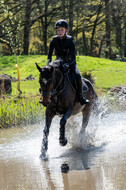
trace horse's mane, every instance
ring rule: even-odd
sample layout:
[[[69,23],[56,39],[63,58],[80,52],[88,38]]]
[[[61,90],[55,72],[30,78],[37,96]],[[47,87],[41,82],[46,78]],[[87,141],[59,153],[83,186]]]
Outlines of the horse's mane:
[[[48,64],[48,66],[55,68],[60,68],[61,64],[60,66],[61,59],[57,59],[53,61]]]
[[[42,69],[40,73],[40,77],[44,78],[49,79],[52,74],[55,68],[55,71],[61,71],[60,68],[60,60],[56,60],[51,62],[47,65],[42,67]]]

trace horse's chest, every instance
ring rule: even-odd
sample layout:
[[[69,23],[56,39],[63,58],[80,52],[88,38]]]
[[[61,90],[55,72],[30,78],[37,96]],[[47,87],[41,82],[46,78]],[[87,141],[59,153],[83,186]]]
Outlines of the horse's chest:
[[[54,108],[55,109],[53,109],[56,115],[64,115],[66,112],[67,108],[64,107],[64,105],[60,104],[57,103]]]
[[[59,115],[65,114],[66,110],[65,111],[64,107],[58,106],[56,108],[56,114]]]

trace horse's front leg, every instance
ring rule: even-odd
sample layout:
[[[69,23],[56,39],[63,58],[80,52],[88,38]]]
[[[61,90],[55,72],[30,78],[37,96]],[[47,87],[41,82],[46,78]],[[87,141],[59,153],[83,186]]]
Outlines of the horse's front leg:
[[[70,107],[62,118],[61,117],[60,124],[60,133],[59,142],[61,146],[65,146],[67,143],[67,138],[65,136],[65,126],[68,118],[69,118],[71,114],[71,110]]]
[[[42,152],[41,157],[45,157],[46,155],[46,153],[48,149],[48,137],[51,123],[54,116],[54,114],[52,114],[52,112],[47,109],[46,110],[46,118],[45,127],[43,131],[43,137],[41,149],[41,154]]]

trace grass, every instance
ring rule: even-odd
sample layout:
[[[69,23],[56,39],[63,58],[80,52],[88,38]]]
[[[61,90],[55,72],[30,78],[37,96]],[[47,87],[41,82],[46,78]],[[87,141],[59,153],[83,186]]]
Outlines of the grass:
[[[4,98],[1,98],[0,101],[1,106],[0,107],[0,128],[5,128],[13,126],[16,126],[34,123],[41,121],[44,111],[44,107],[41,106],[38,102],[38,98],[36,97],[32,97],[28,98],[24,97],[18,98],[20,97],[8,97]]]
[[[30,55],[28,56],[8,56],[0,57],[0,74],[7,74],[13,77],[17,78],[17,72],[15,64],[18,64],[20,71],[21,75],[21,79],[25,79],[27,77],[32,74],[37,80],[31,81],[21,81],[21,85],[20,87],[22,94],[19,98],[19,93],[17,90],[17,82],[12,82],[12,92],[11,96],[4,96],[4,98],[0,98],[0,128],[23,124],[32,123],[42,120],[41,119],[42,114],[43,116],[44,110],[43,106],[38,103],[40,97],[39,92],[39,81],[38,83],[39,73],[36,68],[35,63],[36,61],[41,67],[46,65],[47,56],[35,55]],[[94,88],[98,94],[105,94],[110,89],[116,86],[126,85],[126,62],[114,61],[106,59],[90,57],[86,56],[77,56],[77,63],[79,70],[81,74],[86,71],[91,73],[95,80]],[[55,59],[55,57],[52,58]]]
[[[28,96],[28,97],[32,95],[38,95],[39,93],[39,88],[40,88],[38,80],[34,80],[32,81],[21,81],[21,83],[20,87],[23,95]],[[17,95],[18,94],[17,87],[17,82],[12,82],[12,86],[13,92],[12,90],[12,95]]]
[[[101,92],[107,92],[109,88],[110,89],[116,86],[125,85],[126,85],[126,62],[117,61],[107,60],[109,59],[95,58],[82,56],[78,56],[80,57],[77,57],[78,65],[79,69],[81,72],[85,70],[90,71],[95,78],[95,88],[97,92],[99,88],[100,90],[101,88]]]
[[[95,88],[98,93],[103,92],[107,92],[110,88],[121,85],[126,85],[126,62],[114,61],[106,59],[90,57],[88,56],[77,56],[76,61],[77,59],[77,64],[80,72],[82,73],[85,71],[90,71],[95,78]],[[36,81],[32,82],[32,86],[31,84],[30,88],[28,87],[30,82],[21,82],[21,90],[25,91],[25,94],[29,92],[34,94],[38,93],[39,84],[38,83],[39,72],[36,68],[35,63],[36,61],[41,67],[47,64],[47,56],[35,55],[30,55],[28,56],[18,56],[16,57],[12,56],[8,56],[0,57],[0,74],[6,73],[11,76],[17,78],[17,71],[15,66],[16,62],[19,66],[20,71],[21,75],[21,79],[24,79],[31,74],[36,78]],[[14,88],[15,90],[16,84],[13,84]],[[55,58],[54,56],[53,59]]]
[[[17,78],[17,71],[15,65],[16,64],[18,64],[21,74],[21,79],[25,79],[28,75],[32,74],[34,77],[38,77],[38,72],[35,65],[36,62],[40,64],[42,66],[46,64],[46,56],[42,56],[38,55],[34,56],[32,55],[28,55],[30,56],[8,56],[0,57],[0,74],[4,73],[8,73],[7,74]]]

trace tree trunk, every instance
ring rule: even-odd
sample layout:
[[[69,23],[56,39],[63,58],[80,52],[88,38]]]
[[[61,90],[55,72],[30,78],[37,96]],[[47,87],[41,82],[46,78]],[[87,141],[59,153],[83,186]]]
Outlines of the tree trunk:
[[[94,55],[93,54],[93,45],[94,37],[97,25],[97,23],[99,19],[99,15],[101,11],[102,6],[100,4],[97,11],[97,15],[96,18],[94,22],[93,30],[92,31],[92,35],[90,41],[90,56]]]
[[[29,47],[29,43],[30,29],[30,21],[31,7],[31,0],[27,0],[26,2],[25,13],[25,19],[24,34],[24,40],[23,53],[24,55],[28,55]]]
[[[69,34],[72,35],[73,33],[72,28],[73,30],[73,8],[74,4],[73,6],[73,0],[69,0]]]
[[[87,40],[86,42],[85,30],[84,32],[84,30],[82,31],[83,37],[83,47],[84,55],[88,55]]]
[[[48,25],[47,20],[47,15],[45,14],[44,18],[43,21],[44,19],[43,26],[43,33],[44,47],[44,54],[47,55],[47,23]],[[45,0],[45,13],[47,13],[48,8],[48,4],[47,0]]]
[[[64,20],[66,16],[65,7],[65,0],[62,0],[62,16]]]
[[[110,13],[109,4],[109,0],[105,0],[105,5],[106,19],[106,47],[107,51],[105,52],[106,54],[106,58],[110,58],[111,56],[111,41],[110,38],[111,40],[110,35],[110,29],[111,31],[110,26]]]
[[[119,50],[120,55],[122,56],[122,34],[121,23],[121,19],[119,16],[116,20],[116,46]]]
[[[124,42],[124,57],[126,57],[126,17],[124,21],[125,23],[124,22],[125,27],[125,31]]]

